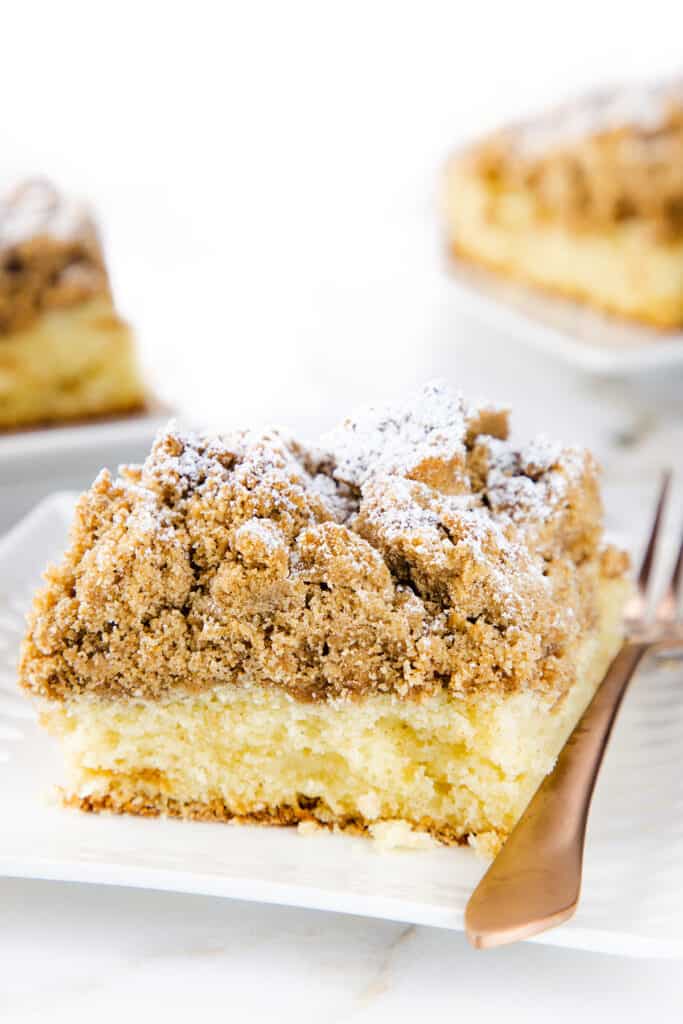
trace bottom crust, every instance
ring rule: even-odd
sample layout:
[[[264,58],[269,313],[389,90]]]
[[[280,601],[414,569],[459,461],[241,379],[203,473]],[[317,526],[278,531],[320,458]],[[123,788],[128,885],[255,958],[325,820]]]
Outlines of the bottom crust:
[[[109,795],[80,797],[72,794],[63,794],[63,805],[88,813],[130,814],[145,817],[166,817],[205,822],[243,824],[284,827],[292,827],[310,823],[317,828],[346,832],[357,835],[373,836],[376,832],[377,822],[362,816],[337,816],[314,800],[307,806],[304,798],[296,804],[282,805],[248,813],[236,814],[222,801],[214,800],[209,803],[190,801],[182,802],[161,794],[154,796],[133,795],[127,800],[123,795]],[[412,822],[403,822],[414,832],[427,834],[441,844],[448,846],[470,844],[495,850],[502,845],[504,835],[493,832],[474,836],[460,833],[454,828],[426,819]]]
[[[683,326],[683,242],[661,242],[654,238],[644,223],[624,222],[603,231],[572,231],[557,222],[539,217],[531,196],[521,191],[493,195],[477,178],[452,171],[446,200],[451,249],[455,257],[470,261],[494,272],[561,297],[582,302],[604,312],[662,330]]]
[[[627,587],[623,580],[605,580],[601,586],[599,619],[577,649],[575,684],[557,701],[532,691],[510,693],[481,691],[465,697],[443,691],[413,701],[375,692],[358,700],[303,703],[277,688],[261,685],[224,685],[164,702],[137,700],[99,700],[85,695],[43,711],[44,724],[62,741],[66,763],[65,802],[84,810],[285,825],[313,822],[328,828],[374,833],[383,823],[401,823],[446,843],[470,842],[493,853],[511,830],[559,752],[621,644],[621,614]]]

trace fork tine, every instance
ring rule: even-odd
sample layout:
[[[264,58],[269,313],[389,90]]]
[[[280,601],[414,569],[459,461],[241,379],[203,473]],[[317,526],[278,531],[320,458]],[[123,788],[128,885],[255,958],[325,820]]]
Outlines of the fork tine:
[[[662,475],[655,512],[645,551],[636,581],[636,587],[627,605],[625,612],[626,618],[631,620],[640,619],[646,614],[648,590],[659,539],[659,534],[665,506],[667,501],[672,475],[670,470],[666,470]]]
[[[638,590],[643,597],[647,591],[650,580],[659,538],[659,534],[663,515],[671,483],[672,474],[670,470],[666,470],[662,476],[656,510],[650,534],[637,579]]]
[[[683,586],[683,535],[682,535],[674,567],[665,591],[658,604],[656,611],[656,620],[661,623],[672,623],[676,621],[678,606]]]
[[[677,557],[670,585],[677,601],[680,598],[683,585],[683,535],[682,535]]]

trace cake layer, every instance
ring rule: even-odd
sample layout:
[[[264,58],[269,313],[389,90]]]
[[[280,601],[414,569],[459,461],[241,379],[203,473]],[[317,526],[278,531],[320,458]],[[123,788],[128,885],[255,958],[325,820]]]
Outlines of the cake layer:
[[[585,302],[609,312],[662,328],[673,327],[683,324],[683,240],[661,240],[645,221],[632,219],[598,228],[576,229],[562,219],[540,211],[535,196],[527,188],[492,186],[454,162],[449,172],[446,202],[449,240],[455,254],[524,282]]]
[[[489,853],[505,838],[554,760],[621,643],[621,612],[626,588],[622,579],[612,579],[600,585],[597,619],[576,650],[574,680],[560,700],[531,691],[456,696],[445,690],[414,700],[374,692],[352,700],[300,701],[269,685],[217,686],[179,700],[107,700],[84,694],[48,708],[42,718],[63,745],[67,768],[65,799],[87,810],[109,810],[147,815],[162,813],[209,820],[249,820],[283,825],[312,820],[327,826],[366,830],[386,821],[400,821],[449,843],[469,838]]]
[[[107,295],[99,295],[70,307],[45,311],[25,328],[0,337],[0,429],[109,414],[143,408],[145,397],[138,371],[132,334],[127,324],[117,316]]]

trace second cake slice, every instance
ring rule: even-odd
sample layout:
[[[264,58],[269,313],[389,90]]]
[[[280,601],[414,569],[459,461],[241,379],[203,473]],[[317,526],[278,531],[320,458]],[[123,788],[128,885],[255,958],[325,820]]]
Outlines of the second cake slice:
[[[674,81],[655,86],[630,86],[588,96],[522,124],[509,126],[454,155],[448,166],[445,196],[448,241],[457,258],[629,319],[665,328],[683,325],[683,81]]]
[[[0,431],[131,412],[144,408],[145,393],[137,365],[132,331],[115,310],[97,229],[88,211],[57,193],[49,183],[37,181],[26,183],[0,202]]]

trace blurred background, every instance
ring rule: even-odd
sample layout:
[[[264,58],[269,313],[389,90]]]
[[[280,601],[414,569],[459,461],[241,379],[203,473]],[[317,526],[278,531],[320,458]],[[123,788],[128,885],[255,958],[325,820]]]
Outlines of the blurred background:
[[[445,376],[465,391],[516,402],[519,430],[540,429],[607,448],[613,435],[653,412],[652,391],[595,381],[467,321],[445,274],[438,196],[442,166],[453,146],[476,134],[597,84],[661,77],[681,70],[682,11],[679,3],[412,3],[241,3],[145,4],[37,3],[27,0],[5,11],[0,79],[3,97],[3,175],[9,180],[42,173],[92,202],[102,224],[119,306],[136,326],[151,385],[190,418],[217,424],[282,422],[313,436],[362,400],[398,393],[434,374]]]

